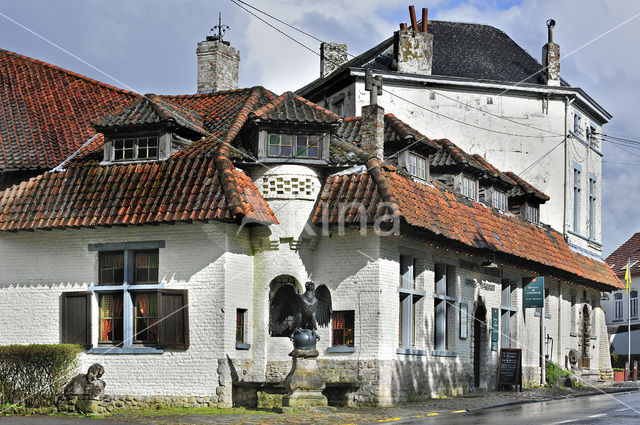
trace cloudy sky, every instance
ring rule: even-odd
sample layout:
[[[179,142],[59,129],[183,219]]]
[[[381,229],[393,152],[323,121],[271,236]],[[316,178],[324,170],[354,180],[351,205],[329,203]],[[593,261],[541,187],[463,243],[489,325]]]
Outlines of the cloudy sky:
[[[69,0],[62,2],[28,0],[14,1],[0,1],[0,47],[55,64],[106,82],[142,93],[182,94],[195,92],[196,82],[195,47],[217,22],[218,12],[222,12],[224,22],[231,27],[225,38],[241,51],[240,86],[262,85],[278,93],[299,88],[319,75],[319,57],[259,21],[228,0],[109,0]],[[604,129],[605,134],[624,136],[640,141],[640,57],[637,53],[637,42],[640,38],[640,2],[617,0],[528,0],[460,1],[432,0],[425,4],[416,3],[416,8],[429,7],[429,18],[489,24],[501,29],[537,58],[546,39],[545,21],[550,17],[556,19],[555,40],[561,45],[561,73],[572,85],[582,87],[615,117]],[[251,4],[323,40],[347,43],[351,54],[358,54],[391,35],[399,23],[408,21],[407,0],[245,0]],[[605,256],[640,229],[640,194],[634,171],[640,166],[640,145],[623,147],[604,141],[603,198],[603,238]],[[314,51],[319,51],[319,42],[271,21],[278,27]]]

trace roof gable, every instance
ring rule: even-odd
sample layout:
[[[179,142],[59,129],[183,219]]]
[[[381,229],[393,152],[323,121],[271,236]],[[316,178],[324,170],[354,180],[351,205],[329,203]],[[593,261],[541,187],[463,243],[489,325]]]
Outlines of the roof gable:
[[[632,275],[640,274],[640,232],[633,235],[613,252],[608,256],[606,260],[618,277],[623,278],[625,274],[627,262],[634,265],[629,268]]]
[[[342,120],[342,118],[334,113],[288,91],[283,94],[264,106],[256,110],[251,113],[251,118],[258,120],[286,122],[307,123],[333,124]]]
[[[140,96],[138,101],[116,113],[111,113],[104,117],[93,125],[97,130],[104,133],[116,130],[122,130],[130,128],[160,124],[171,125],[181,127],[197,134],[203,135],[205,132],[202,117],[197,113],[185,107],[173,103],[161,97],[154,94],[148,94]]]

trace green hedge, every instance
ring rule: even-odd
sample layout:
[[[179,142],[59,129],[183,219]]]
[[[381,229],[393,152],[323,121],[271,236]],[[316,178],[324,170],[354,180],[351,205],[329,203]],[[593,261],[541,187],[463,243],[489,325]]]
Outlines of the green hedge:
[[[82,350],[82,346],[66,344],[52,345],[35,344],[31,345],[18,345],[0,346],[0,405],[19,403],[26,407],[42,407],[56,404],[66,385],[71,379],[79,364],[78,355]]]

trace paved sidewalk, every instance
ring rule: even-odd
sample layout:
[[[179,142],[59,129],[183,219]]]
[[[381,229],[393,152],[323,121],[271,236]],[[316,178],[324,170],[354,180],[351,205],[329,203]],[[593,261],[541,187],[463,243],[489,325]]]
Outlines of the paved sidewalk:
[[[592,388],[544,388],[530,389],[523,392],[490,392],[466,394],[460,397],[441,399],[434,399],[387,408],[342,408],[322,410],[314,413],[286,414],[275,414],[270,412],[247,414],[201,415],[196,414],[163,416],[162,415],[142,416],[131,413],[123,413],[105,417],[105,419],[140,424],[162,425],[177,424],[224,424],[228,425],[243,424],[263,424],[267,425],[280,424],[325,424],[329,425],[340,424],[361,424],[393,422],[400,419],[442,415],[451,415],[508,404],[533,402],[559,398],[576,397],[597,394],[638,390],[635,388],[621,388],[605,387],[599,391]]]

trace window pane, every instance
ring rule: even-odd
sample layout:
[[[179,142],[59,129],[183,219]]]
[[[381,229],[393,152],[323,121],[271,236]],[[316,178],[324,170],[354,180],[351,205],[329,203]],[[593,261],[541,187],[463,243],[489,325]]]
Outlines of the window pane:
[[[332,346],[354,346],[353,336],[354,332],[353,329],[354,315],[354,311],[335,311],[332,316]]]
[[[123,338],[122,319],[123,308],[122,293],[117,294],[101,294],[99,300],[100,313],[99,334],[99,342],[106,342],[117,343],[122,342]]]
[[[236,343],[245,343],[245,323],[246,309],[237,309],[236,320]]]
[[[269,145],[268,154],[270,156],[279,156],[280,152],[280,146],[278,145]]]
[[[280,135],[274,134],[270,134],[269,137],[269,145],[280,145]]]
[[[158,250],[152,250],[148,251],[135,251],[135,270],[134,283],[158,283]]]
[[[134,323],[134,341],[146,343],[151,342],[156,343],[158,338],[157,328],[158,314],[157,295],[154,293],[138,293],[134,295],[134,308],[135,312]]]
[[[291,157],[292,155],[292,147],[290,146],[284,146],[284,145],[280,147],[280,156],[285,157]]]
[[[119,285],[124,283],[124,255],[123,251],[118,251],[116,252],[100,252],[99,257],[99,284],[104,285]]]
[[[304,135],[299,135],[297,136],[296,137],[296,156],[299,157],[307,157],[308,153],[308,150],[307,146],[308,142],[308,136]]]

